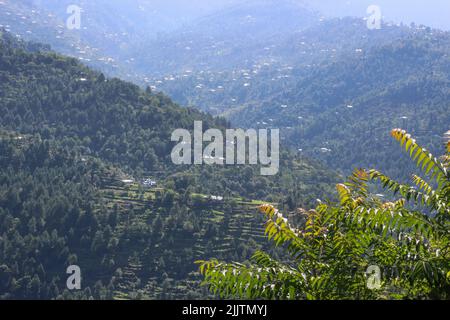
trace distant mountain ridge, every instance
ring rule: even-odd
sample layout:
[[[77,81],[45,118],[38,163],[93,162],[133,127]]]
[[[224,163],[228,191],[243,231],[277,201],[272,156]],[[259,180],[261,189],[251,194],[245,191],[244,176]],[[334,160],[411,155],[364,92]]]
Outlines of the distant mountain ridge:
[[[246,68],[238,68],[223,72],[205,71],[171,76],[175,79],[155,79],[155,85],[184,105],[196,106],[211,113],[225,115],[234,125],[248,127],[268,127],[281,128],[284,143],[310,156],[324,160],[328,165],[346,172],[357,166],[374,166],[386,170],[395,176],[400,176],[397,166],[389,161],[388,153],[398,151],[394,148],[381,157],[378,151],[363,150],[368,141],[372,141],[371,147],[380,151],[382,143],[390,143],[387,136],[393,127],[405,127],[415,133],[428,144],[439,150],[440,139],[436,138],[447,130],[449,109],[449,63],[450,33],[421,26],[409,27],[384,24],[381,30],[368,30],[363,19],[345,18],[324,21],[320,24],[291,35],[273,50],[271,54],[279,59],[257,62]]]

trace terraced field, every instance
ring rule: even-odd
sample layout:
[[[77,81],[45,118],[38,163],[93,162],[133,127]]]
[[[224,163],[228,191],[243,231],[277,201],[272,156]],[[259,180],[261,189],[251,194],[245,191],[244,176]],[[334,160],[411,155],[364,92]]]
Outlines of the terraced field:
[[[102,198],[109,210],[115,210],[118,214],[116,227],[113,232],[119,243],[114,259],[121,268],[116,271],[115,299],[176,299],[203,297],[208,294],[205,288],[200,286],[200,278],[196,270],[195,260],[213,258],[232,260],[241,260],[250,257],[254,250],[268,245],[264,237],[264,219],[256,210],[261,201],[245,201],[240,198],[218,200],[202,194],[191,194],[187,206],[179,204],[177,200],[181,195],[175,193],[173,202],[167,205],[166,196],[167,191],[163,188],[144,188],[138,183],[124,183],[117,177],[103,178],[101,192]]]

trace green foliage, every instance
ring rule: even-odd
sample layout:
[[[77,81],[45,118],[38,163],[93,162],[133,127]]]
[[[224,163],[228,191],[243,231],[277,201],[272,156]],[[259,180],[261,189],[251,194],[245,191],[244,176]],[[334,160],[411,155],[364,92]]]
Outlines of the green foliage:
[[[375,170],[356,170],[346,183],[337,185],[339,200],[338,204],[320,203],[315,210],[301,211],[305,218],[298,228],[293,226],[280,212],[270,205],[261,206],[260,210],[267,216],[266,234],[269,239],[286,250],[289,255],[288,259],[281,261],[273,259],[263,252],[257,252],[249,263],[223,263],[216,260],[198,262],[206,283],[212,291],[228,297],[283,299],[378,299],[419,298],[448,299],[450,295],[450,254],[449,250],[450,238],[449,230],[450,224],[450,179],[448,167],[419,145],[404,130],[396,129],[391,133],[422,171],[429,177],[429,181],[413,175],[414,186],[403,185]],[[380,182],[383,188],[401,196],[399,199],[385,202],[369,191],[372,182]],[[366,272],[371,264],[383,269],[381,287],[371,290],[367,284],[370,277]],[[450,154],[447,147],[445,158]]]

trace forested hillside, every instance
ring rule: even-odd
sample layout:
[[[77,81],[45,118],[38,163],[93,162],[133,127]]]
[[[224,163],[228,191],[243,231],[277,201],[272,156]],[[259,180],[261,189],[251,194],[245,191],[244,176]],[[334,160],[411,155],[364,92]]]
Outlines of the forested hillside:
[[[34,299],[45,298],[70,297],[68,292],[64,292],[67,266],[78,263],[84,264],[85,292],[78,296],[105,298],[111,298],[113,293],[112,271],[107,267],[109,261],[104,259],[111,253],[113,241],[111,233],[115,226],[114,221],[115,217],[98,200],[98,185],[100,181],[101,171],[97,162],[87,163],[61,147],[55,146],[53,142],[29,135],[24,136],[2,131],[0,135],[1,158],[0,182],[2,186],[0,197],[0,280],[0,295],[1,299],[16,298]],[[101,255],[95,253],[102,251]]]
[[[343,19],[330,21],[298,33],[278,49],[284,65],[273,63],[256,63],[249,68],[238,69],[228,72],[202,71],[175,77],[172,82],[161,79],[154,83],[182,103],[199,107],[211,113],[224,115],[235,125],[247,127],[267,127],[282,128],[285,144],[304,154],[325,161],[328,165],[348,173],[353,168],[365,165],[377,166],[397,178],[412,168],[404,160],[401,166],[395,165],[389,156],[392,152],[399,156],[399,152],[394,147],[386,148],[380,156],[381,147],[389,141],[387,132],[393,127],[404,127],[427,143],[435,151],[441,142],[440,135],[445,132],[449,121],[449,61],[450,33],[418,26],[410,27],[385,26],[380,30],[368,30],[361,19]]]
[[[450,297],[448,217],[449,212],[450,33],[414,23],[381,22],[380,29],[369,28],[365,17],[330,18],[310,9],[308,0],[191,0],[100,0],[96,1],[0,0],[0,299],[213,299],[222,297],[288,299],[438,299]],[[217,127],[222,134],[229,128],[280,130],[279,170],[275,176],[261,176],[263,146],[257,146],[259,165],[174,165],[171,154],[176,143],[170,138],[175,129],[187,129],[195,146],[197,137],[192,135],[195,121],[202,121],[203,131]],[[66,268],[72,264],[81,267],[82,290],[68,289]],[[382,290],[370,288],[368,268],[375,264],[384,270]],[[72,4],[81,9],[77,29],[67,24]],[[214,145],[239,148],[238,141],[222,141],[214,135]],[[225,160],[216,148],[213,154],[201,154],[201,159]],[[267,244],[265,237],[275,241],[278,246]],[[347,182],[332,187],[349,175]],[[184,138],[178,145],[190,144]],[[275,145],[268,147],[272,157]],[[209,145],[205,137],[200,146]],[[200,284],[205,280],[211,290]]]
[[[247,107],[231,115],[232,122],[245,126],[255,121],[264,121],[276,127],[286,127],[286,142],[305,153],[323,159],[331,166],[347,171],[365,165],[375,166],[396,177],[402,176],[407,170],[411,170],[406,161],[399,166],[390,160],[393,152],[400,157],[400,153],[392,147],[382,149],[388,141],[388,133],[390,127],[403,127],[423,140],[434,150],[438,149],[441,143],[441,134],[446,131],[450,120],[449,91],[450,60],[448,54],[450,47],[450,34],[437,32],[432,34],[420,33],[409,38],[368,51],[353,59],[342,59],[338,62],[316,67],[310,75],[302,76],[302,71],[292,76],[297,79],[292,88],[274,95],[262,103],[249,103]]]
[[[107,77],[82,65],[76,60],[50,52],[47,47],[15,40],[9,33],[2,32],[0,44],[0,101],[1,153],[0,234],[2,250],[0,268],[1,298],[94,298],[98,299],[163,298],[204,298],[210,295],[199,286],[199,278],[193,261],[205,255],[236,259],[248,257],[255,249],[264,246],[260,217],[255,214],[255,208],[263,201],[271,201],[291,211],[299,205],[313,205],[318,194],[325,195],[330,191],[330,183],[337,180],[336,175],[305,158],[282,152],[279,176],[262,177],[255,166],[224,167],[220,166],[178,167],[171,163],[170,154],[173,144],[170,140],[171,132],[177,128],[192,129],[194,120],[202,120],[205,127],[226,128],[227,122],[191,109],[181,108],[164,95],[141,89],[133,84]],[[83,290],[74,293],[65,289],[66,269],[71,264],[80,265],[83,276]],[[143,184],[144,179],[156,180],[157,186],[150,187]]]
[[[346,18],[340,19],[326,20],[299,31],[280,35],[272,40],[272,45],[257,46],[251,50],[252,54],[258,51],[259,58],[247,60],[239,58],[240,64],[229,69],[217,69],[212,63],[205,63],[205,66],[195,66],[182,72],[163,77],[152,79],[151,85],[167,93],[175,100],[183,105],[194,106],[213,114],[232,116],[235,112],[252,104],[260,105],[264,103],[270,104],[272,99],[281,95],[295,94],[294,89],[298,82],[317,74],[316,67],[324,69],[328,66],[358,60],[369,51],[374,48],[388,45],[409,37],[418,32],[424,36],[428,33],[423,29],[416,30],[403,26],[385,25],[382,30],[368,30],[363,19]]]
[[[114,78],[106,78],[103,74],[90,70],[74,59],[63,57],[51,52],[39,50],[40,46],[13,40],[8,33],[4,33],[0,60],[2,81],[1,86],[2,115],[1,125],[6,129],[24,133],[40,134],[44,139],[56,139],[67,148],[76,150],[84,155],[92,155],[119,166],[137,176],[152,175],[167,177],[173,172],[188,170],[199,171],[195,168],[173,166],[170,155],[174,143],[170,139],[172,131],[179,128],[193,129],[194,120],[201,120],[205,129],[212,127],[224,129],[228,124],[222,119],[213,117],[190,108],[182,108],[174,103],[166,96],[160,93],[153,94],[150,89],[142,90],[137,86]],[[295,158],[286,154],[281,160],[290,163],[289,168],[294,166]],[[319,168],[303,158],[302,162],[313,168]],[[250,192],[250,188],[241,188],[242,192]],[[29,47],[38,52],[34,53],[28,52]],[[239,180],[239,175],[229,181]],[[201,184],[196,184],[197,188],[202,188]],[[271,193],[265,190],[266,195]],[[248,179],[244,182],[252,182]]]
[[[214,123],[223,128],[224,122],[214,121],[212,117],[194,110],[181,108],[173,103],[166,96],[143,91],[138,86],[116,79],[106,79],[102,73],[95,72],[80,64],[77,60],[56,55],[55,53],[41,52],[31,54],[10,44],[11,39],[1,42],[0,62],[2,79],[1,84],[1,125],[5,128],[24,133],[39,133],[42,137],[59,139],[65,145],[78,148],[87,154],[94,153],[109,161],[138,170],[160,170],[170,163],[170,152],[173,144],[170,140],[170,133],[177,128],[192,129],[194,120],[203,120],[206,128]]]

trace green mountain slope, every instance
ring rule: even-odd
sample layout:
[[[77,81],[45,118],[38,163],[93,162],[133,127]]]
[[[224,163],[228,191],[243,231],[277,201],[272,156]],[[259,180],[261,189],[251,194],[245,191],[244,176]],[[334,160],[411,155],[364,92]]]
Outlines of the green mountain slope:
[[[287,142],[292,146],[310,155],[314,154],[336,168],[347,170],[360,166],[376,166],[397,177],[401,175],[399,171],[408,168],[397,165],[387,158],[396,148],[385,148],[386,154],[380,154],[383,145],[387,143],[389,128],[404,127],[433,148],[439,148],[441,142],[440,135],[446,131],[449,122],[450,94],[449,88],[450,62],[448,55],[450,44],[450,34],[437,32],[433,34],[422,34],[368,51],[359,57],[317,67],[313,72],[304,76],[300,70],[293,76],[296,80],[292,87],[273,95],[262,102],[251,102],[245,107],[229,115],[232,122],[244,126],[252,125],[255,121],[268,122],[271,126],[284,128]]]
[[[441,143],[440,135],[447,130],[449,103],[449,55],[450,33],[422,27],[409,27],[385,26],[380,30],[368,30],[360,19],[340,19],[323,23],[292,36],[285,46],[295,59],[285,58],[286,64],[277,66],[269,63],[254,64],[251,68],[234,70],[230,72],[198,72],[177,76],[171,81],[159,80],[154,84],[171,95],[175,100],[187,105],[198,106],[211,113],[225,115],[233,125],[248,127],[267,127],[280,128],[286,144],[306,155],[324,160],[328,165],[346,172],[358,166],[377,166],[398,178],[409,169],[406,160],[400,167],[388,159],[391,151],[400,156],[395,148],[384,148],[385,154],[378,154],[384,144],[391,143],[388,137],[389,129],[396,127],[404,127],[435,149]]]
[[[147,93],[135,85],[116,79],[106,79],[101,73],[90,70],[74,59],[62,57],[53,53],[41,52],[31,54],[21,49],[9,45],[7,41],[1,41],[0,46],[0,70],[2,79],[0,95],[2,116],[0,122],[4,128],[24,133],[39,133],[42,137],[59,139],[68,146],[80,148],[83,152],[96,154],[106,160],[138,170],[161,170],[170,164],[170,151],[173,145],[170,139],[171,132],[178,128],[191,128],[195,119],[205,121],[205,127],[214,123],[212,117],[190,109],[184,109],[172,103],[166,96]]]
[[[283,152],[279,176],[262,177],[255,166],[224,167],[218,166],[180,167],[171,164],[170,152],[173,145],[169,136],[175,128],[192,128],[194,120],[203,120],[205,127],[225,128],[226,122],[194,110],[180,107],[163,94],[155,94],[123,81],[109,78],[84,66],[74,59],[58,55],[39,45],[16,41],[9,33],[2,33],[0,43],[0,165],[0,246],[0,297],[5,299],[18,298],[94,298],[98,299],[163,298],[204,298],[210,296],[200,287],[194,260],[207,256],[217,256],[226,259],[249,256],[254,249],[264,245],[261,224],[262,217],[256,213],[255,207],[265,201],[277,202],[288,211],[300,205],[308,205],[330,191],[330,185],[338,179],[335,174],[305,158]],[[72,264],[79,265],[83,274],[82,290],[70,292],[66,288],[66,267]],[[141,180],[149,177],[157,181],[157,188],[146,187]]]

